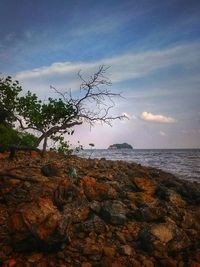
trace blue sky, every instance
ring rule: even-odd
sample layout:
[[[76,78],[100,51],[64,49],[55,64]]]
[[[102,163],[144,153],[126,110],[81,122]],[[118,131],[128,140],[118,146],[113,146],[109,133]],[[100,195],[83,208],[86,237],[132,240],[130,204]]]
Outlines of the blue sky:
[[[19,80],[23,87],[24,91],[31,90],[35,92],[44,100],[51,92],[49,86],[52,85],[61,91],[71,88],[74,93],[79,89],[80,82],[77,77],[77,72],[81,69],[87,75],[92,74],[102,63],[110,67],[106,75],[112,80],[112,91],[121,92],[125,98],[117,99],[113,114],[119,114],[126,113],[130,120],[123,121],[114,121],[113,127],[97,125],[92,129],[87,125],[79,126],[70,141],[75,144],[79,140],[86,148],[92,141],[97,148],[103,148],[113,143],[120,142],[128,142],[136,148],[200,148],[200,142],[200,16],[200,0],[170,0],[166,1],[154,0],[109,0],[105,1],[87,0],[18,0],[0,0],[0,74],[5,75],[10,75]]]

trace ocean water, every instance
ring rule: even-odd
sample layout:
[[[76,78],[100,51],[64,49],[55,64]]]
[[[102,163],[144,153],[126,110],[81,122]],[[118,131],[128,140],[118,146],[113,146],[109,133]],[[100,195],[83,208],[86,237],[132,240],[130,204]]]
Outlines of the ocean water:
[[[89,158],[87,157],[96,158],[105,158],[111,160],[124,160],[124,161],[140,163],[141,165],[155,167],[174,174],[179,178],[194,181],[200,182],[200,149],[122,149],[118,150],[100,149],[95,149],[91,150],[84,150],[79,152],[77,156]]]

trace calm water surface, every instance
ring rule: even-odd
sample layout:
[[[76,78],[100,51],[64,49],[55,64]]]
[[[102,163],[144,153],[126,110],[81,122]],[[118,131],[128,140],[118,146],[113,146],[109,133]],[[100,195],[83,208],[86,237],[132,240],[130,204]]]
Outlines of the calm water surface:
[[[156,167],[174,174],[180,178],[190,180],[196,181],[200,182],[200,149],[135,149],[131,150],[127,149],[114,150],[102,149],[96,149],[92,150],[84,150],[78,153],[79,156],[88,158],[89,156],[92,158],[105,158],[111,160],[124,160],[130,162],[134,162],[139,163],[146,166]]]

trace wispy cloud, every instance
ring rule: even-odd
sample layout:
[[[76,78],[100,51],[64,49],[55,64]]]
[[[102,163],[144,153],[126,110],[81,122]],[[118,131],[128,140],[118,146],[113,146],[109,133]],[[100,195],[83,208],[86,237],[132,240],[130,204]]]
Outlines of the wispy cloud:
[[[159,134],[164,137],[168,135],[163,131],[159,131]]]
[[[72,89],[77,89],[77,74],[79,70],[83,70],[86,75],[89,75],[95,71],[98,67],[100,65],[104,64],[111,67],[107,73],[113,83],[120,82],[146,76],[154,72],[163,68],[179,64],[184,68],[193,68],[199,64],[200,60],[200,43],[195,43],[193,44],[187,44],[157,51],[150,51],[138,54],[130,53],[100,60],[93,62],[56,62],[48,66],[41,66],[43,67],[23,71],[16,73],[15,78],[16,79],[23,82],[28,82],[33,84],[38,80],[45,83],[49,82],[49,85],[53,80],[55,85],[56,81],[60,85],[61,81],[63,81],[63,85],[69,84]]]
[[[144,111],[140,116],[141,119],[145,121],[151,122],[162,123],[174,123],[177,121],[174,118],[165,116],[160,114],[155,114],[148,112]]]
[[[130,120],[131,119],[136,119],[136,116],[132,114],[125,112],[124,113],[123,111],[122,116],[124,116],[128,119]]]

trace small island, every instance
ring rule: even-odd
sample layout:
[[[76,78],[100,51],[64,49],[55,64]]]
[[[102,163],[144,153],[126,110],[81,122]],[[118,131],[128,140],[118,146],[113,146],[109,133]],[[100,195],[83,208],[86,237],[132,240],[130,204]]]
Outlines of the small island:
[[[108,149],[133,149],[133,148],[130,144],[124,143],[120,144],[114,144],[109,146]]]

